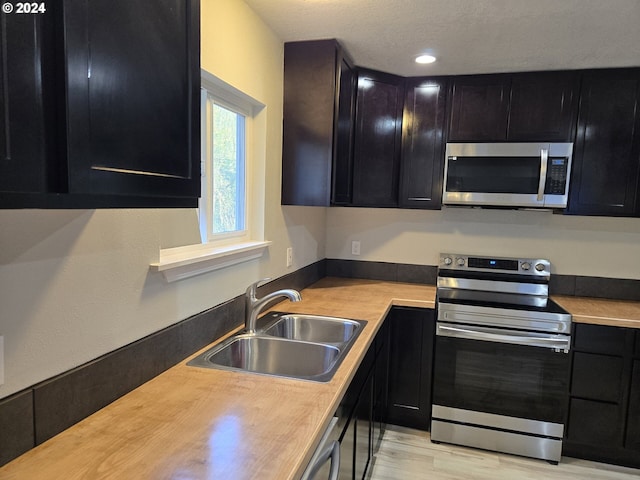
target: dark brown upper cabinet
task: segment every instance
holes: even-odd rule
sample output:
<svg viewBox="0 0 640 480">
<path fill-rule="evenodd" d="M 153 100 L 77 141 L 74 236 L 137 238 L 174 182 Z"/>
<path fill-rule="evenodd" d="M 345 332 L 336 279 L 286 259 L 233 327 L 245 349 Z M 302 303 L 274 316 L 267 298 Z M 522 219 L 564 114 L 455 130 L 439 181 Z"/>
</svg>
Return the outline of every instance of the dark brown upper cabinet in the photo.
<svg viewBox="0 0 640 480">
<path fill-rule="evenodd" d="M 579 84 L 579 75 L 574 72 L 535 72 L 531 73 L 463 76 L 455 77 L 453 82 L 448 142 L 552 141 L 568 142 L 573 141 Z"/>
<path fill-rule="evenodd" d="M 525 142 L 529 141 L 572 142 L 575 134 L 579 88 L 579 74 L 575 72 L 538 72 L 534 73 L 515 74 L 512 76 L 509 115 L 507 131 L 507 140 Z"/>
<path fill-rule="evenodd" d="M 510 75 L 478 75 L 476 76 L 462 76 L 454 78 L 452 89 L 451 111 L 450 113 L 448 141 L 467 141 L 471 142 L 494 141 L 506 140 L 509 99 Z"/>
<path fill-rule="evenodd" d="M 401 149 L 402 118 L 405 78 L 371 70 L 362 69 L 358 71 L 354 140 L 353 204 L 358 206 L 393 207 L 398 205 L 398 185 Z"/>
<path fill-rule="evenodd" d="M 638 104 L 640 97 L 640 69 L 618 69 L 586 72 L 583 78 L 577 134 L 569 195 L 568 213 L 584 215 L 628 216 L 638 216 L 640 165 L 640 113 Z"/>
<path fill-rule="evenodd" d="M 49 2 L 46 14 L 2 16 L 8 32 L 3 38 L 2 68 L 9 80 L 3 85 L 2 163 L 0 167 L 0 208 L 68 208 L 196 206 L 200 192 L 200 17 L 198 0 L 159 0 L 151 7 L 124 0 L 64 0 L 58 3 Z"/>
<path fill-rule="evenodd" d="M 47 160 L 54 156 L 54 137 L 55 129 L 54 102 L 55 96 L 53 76 L 45 74 L 54 68 L 53 10 L 49 9 L 45 13 L 28 15 L 1 15 L 2 29 L 0 56 L 0 148 L 0 192 L 43 192 L 55 187 L 58 179 L 47 170 Z"/>
<path fill-rule="evenodd" d="M 640 211 L 639 183 L 640 179 L 640 113 L 637 108 L 640 97 L 640 69 L 620 69 L 587 72 L 584 76 L 580 102 L 580 110 L 568 209 L 569 213 L 585 215 L 627 216 L 638 216 Z"/>
<path fill-rule="evenodd" d="M 400 207 L 409 208 L 439 209 L 441 205 L 443 168 L 445 115 L 448 84 L 448 78 L 418 78 L 407 79 L 403 118 L 400 188 Z"/>
<path fill-rule="evenodd" d="M 327 206 L 331 204 L 350 204 L 352 196 L 352 164 L 353 118 L 355 87 L 355 73 L 351 62 L 336 39 L 285 43 L 284 76 L 284 107 L 282 181 L 281 204 L 289 205 Z"/>
</svg>

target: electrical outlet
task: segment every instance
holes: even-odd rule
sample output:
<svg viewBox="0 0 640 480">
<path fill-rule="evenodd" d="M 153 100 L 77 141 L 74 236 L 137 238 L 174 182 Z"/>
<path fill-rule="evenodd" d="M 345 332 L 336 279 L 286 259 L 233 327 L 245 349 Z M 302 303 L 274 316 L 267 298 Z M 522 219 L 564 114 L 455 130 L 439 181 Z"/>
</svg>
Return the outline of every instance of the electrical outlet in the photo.
<svg viewBox="0 0 640 480">
<path fill-rule="evenodd" d="M 351 251 L 352 255 L 360 255 L 360 241 L 352 241 L 351 247 Z"/>
<path fill-rule="evenodd" d="M 293 262 L 293 252 L 292 247 L 288 247 L 286 251 L 286 265 L 287 267 L 291 267 Z"/>
<path fill-rule="evenodd" d="M 0 335 L 0 385 L 4 384 L 4 337 Z"/>
</svg>

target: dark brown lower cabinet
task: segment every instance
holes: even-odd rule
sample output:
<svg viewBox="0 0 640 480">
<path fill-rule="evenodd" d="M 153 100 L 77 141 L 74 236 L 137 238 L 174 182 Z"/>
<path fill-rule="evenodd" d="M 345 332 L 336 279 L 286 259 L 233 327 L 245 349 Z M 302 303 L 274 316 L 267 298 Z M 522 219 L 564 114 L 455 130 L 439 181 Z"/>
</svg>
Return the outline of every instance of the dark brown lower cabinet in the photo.
<svg viewBox="0 0 640 480">
<path fill-rule="evenodd" d="M 640 453 L 640 359 L 635 359 L 633 363 L 629 402 L 629 408 L 627 418 L 627 428 L 625 444 L 627 449 Z M 640 342 L 640 333 L 636 332 L 638 340 Z M 636 356 L 640 356 L 638 351 L 636 351 Z"/>
<path fill-rule="evenodd" d="M 385 405 L 387 388 L 386 382 L 388 367 L 388 330 L 385 323 L 380 329 L 347 390 L 338 410 L 340 434 L 340 480 L 360 480 L 366 477 L 371 465 L 373 454 L 384 430 L 385 416 L 380 414 L 383 405 Z"/>
<path fill-rule="evenodd" d="M 376 360 L 374 368 L 374 379 L 373 408 L 372 417 L 373 421 L 372 430 L 372 445 L 373 453 L 377 453 L 386 428 L 387 420 L 388 396 L 389 364 L 389 343 L 390 321 L 385 321 L 377 335 L 375 344 L 376 352 Z"/>
<path fill-rule="evenodd" d="M 433 349 L 435 333 L 435 310 L 399 307 L 393 307 L 387 319 L 389 324 L 390 334 L 389 386 L 387 416 L 388 423 L 426 430 L 430 428 L 431 412 L 431 392 L 433 357 Z"/>
<path fill-rule="evenodd" d="M 639 351 L 633 351 L 637 333 L 636 329 L 580 324 L 575 324 L 572 373 L 569 404 L 569 414 L 563 449 L 563 455 L 635 467 L 640 467 L 640 382 L 640 366 Z"/>
<path fill-rule="evenodd" d="M 355 409 L 353 421 L 355 425 L 354 471 L 354 479 L 363 479 L 371 462 L 372 454 L 372 414 L 373 376 L 370 371 Z"/>
<path fill-rule="evenodd" d="M 340 442 L 340 459 L 339 480 L 354 480 L 354 457 L 356 441 L 355 433 L 356 423 L 350 419 L 346 419 L 345 429 L 339 440 Z"/>
<path fill-rule="evenodd" d="M 377 334 L 345 394 L 336 414 L 339 418 L 338 427 L 340 443 L 340 480 L 361 480 L 367 476 L 372 464 L 374 453 L 378 450 L 387 422 L 422 429 L 428 429 L 430 420 L 432 354 L 435 331 L 435 316 L 433 310 L 400 307 L 393 307 Z"/>
</svg>

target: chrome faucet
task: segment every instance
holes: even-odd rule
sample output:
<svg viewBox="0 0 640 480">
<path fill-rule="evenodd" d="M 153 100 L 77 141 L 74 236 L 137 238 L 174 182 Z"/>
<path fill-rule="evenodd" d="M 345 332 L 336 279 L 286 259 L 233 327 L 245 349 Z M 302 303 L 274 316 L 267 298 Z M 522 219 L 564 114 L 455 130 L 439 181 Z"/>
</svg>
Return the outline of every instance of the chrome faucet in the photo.
<svg viewBox="0 0 640 480">
<path fill-rule="evenodd" d="M 256 296 L 257 287 L 267 282 L 271 278 L 265 278 L 250 285 L 247 289 L 245 295 L 245 329 L 247 333 L 252 334 L 256 333 L 256 322 L 259 314 L 266 304 L 278 297 L 287 297 L 290 301 L 295 302 L 301 301 L 302 297 L 298 291 L 291 289 L 284 289 L 272 292 L 259 299 Z"/>
</svg>

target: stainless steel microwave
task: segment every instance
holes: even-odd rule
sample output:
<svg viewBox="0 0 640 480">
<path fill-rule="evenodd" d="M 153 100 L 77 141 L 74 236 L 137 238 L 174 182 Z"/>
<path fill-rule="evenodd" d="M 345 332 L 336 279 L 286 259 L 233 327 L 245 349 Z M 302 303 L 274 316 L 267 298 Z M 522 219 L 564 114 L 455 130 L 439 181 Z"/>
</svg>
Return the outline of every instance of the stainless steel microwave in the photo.
<svg viewBox="0 0 640 480">
<path fill-rule="evenodd" d="M 446 147 L 442 203 L 446 205 L 456 205 L 523 208 L 566 208 L 573 148 L 573 143 L 448 143 Z"/>
</svg>

